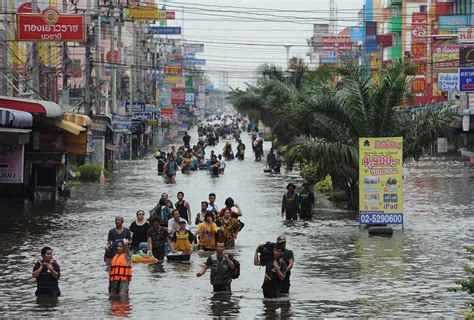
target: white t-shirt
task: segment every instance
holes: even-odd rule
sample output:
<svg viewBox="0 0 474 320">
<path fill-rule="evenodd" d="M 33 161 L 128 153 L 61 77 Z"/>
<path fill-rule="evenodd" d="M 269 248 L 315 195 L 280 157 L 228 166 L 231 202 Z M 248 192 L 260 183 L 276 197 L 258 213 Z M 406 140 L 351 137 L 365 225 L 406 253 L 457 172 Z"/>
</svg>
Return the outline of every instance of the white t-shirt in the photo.
<svg viewBox="0 0 474 320">
<path fill-rule="evenodd" d="M 226 163 L 225 163 L 224 159 L 218 160 L 219 162 L 219 168 L 223 169 L 224 168 L 226 167 Z"/>
<path fill-rule="evenodd" d="M 176 222 L 173 217 L 172 219 L 169 219 L 168 224 L 168 233 L 169 233 L 171 237 L 174 233 L 175 232 L 179 230 L 179 222 Z M 189 226 L 187 222 L 185 219 L 180 217 L 180 222 L 183 221 L 185 221 L 186 223 L 186 230 L 189 230 Z"/>
</svg>

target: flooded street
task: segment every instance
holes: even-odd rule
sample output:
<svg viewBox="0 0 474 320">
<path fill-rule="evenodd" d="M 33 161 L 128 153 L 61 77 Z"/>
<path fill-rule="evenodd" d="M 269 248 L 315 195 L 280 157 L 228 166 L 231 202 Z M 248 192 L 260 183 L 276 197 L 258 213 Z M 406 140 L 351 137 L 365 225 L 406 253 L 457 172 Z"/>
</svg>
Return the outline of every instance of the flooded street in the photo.
<svg viewBox="0 0 474 320">
<path fill-rule="evenodd" d="M 278 175 L 263 173 L 264 164 L 253 161 L 248 134 L 242 134 L 248 151 L 244 161 L 228 161 L 225 175 L 213 179 L 204 170 L 185 175 L 177 174 L 177 185 L 166 185 L 156 171 L 156 160 L 152 158 L 122 163 L 119 171 L 103 185 L 96 183 L 78 183 L 71 188 L 72 199 L 54 204 L 34 205 L 2 200 L 1 206 L 0 263 L 3 267 L 0 283 L 0 311 L 4 317 L 104 318 L 117 316 L 121 317 L 148 318 L 164 315 L 168 318 L 204 318 L 226 316 L 241 318 L 336 317 L 459 317 L 467 296 L 448 292 L 447 288 L 454 285 L 454 280 L 464 277 L 465 254 L 463 246 L 472 243 L 474 228 L 474 191 L 468 187 L 474 179 L 474 169 L 465 167 L 463 163 L 437 159 L 427 159 L 417 164 L 409 164 L 405 170 L 405 230 L 396 225 L 393 237 L 369 237 L 366 229 L 359 230 L 355 213 L 337 209 L 321 196 L 317 195 L 316 214 L 311 222 L 283 222 L 280 217 L 281 198 L 288 182 L 296 181 L 301 188 L 301 178 L 294 172 Z M 168 192 L 175 203 L 177 191 L 183 191 L 194 215 L 199 211 L 200 202 L 207 199 L 210 192 L 216 192 L 218 206 L 223 208 L 225 199 L 230 196 L 241 205 L 245 227 L 238 237 L 235 253 L 241 264 L 241 277 L 232 283 L 233 295 L 213 294 L 208 274 L 198 279 L 196 273 L 209 254 L 200 252 L 193 255 L 191 263 L 134 264 L 129 302 L 108 301 L 108 279 L 103 260 L 103 250 L 109 229 L 113 228 L 115 215 L 124 215 L 127 228 L 133 220 L 138 209 L 148 211 L 153 208 L 163 192 Z M 258 244 L 274 240 L 282 232 L 288 237 L 287 247 L 295 252 L 295 266 L 292 272 L 289 301 L 275 303 L 263 300 L 261 288 L 265 270 L 253 265 L 253 255 Z M 37 301 L 34 295 L 36 284 L 30 273 L 44 245 L 50 245 L 61 267 L 60 287 L 62 294 L 57 302 Z M 217 154 L 222 152 L 222 142 L 215 149 Z M 207 156 L 213 148 L 207 147 Z M 271 145 L 265 144 L 266 152 Z"/>
</svg>

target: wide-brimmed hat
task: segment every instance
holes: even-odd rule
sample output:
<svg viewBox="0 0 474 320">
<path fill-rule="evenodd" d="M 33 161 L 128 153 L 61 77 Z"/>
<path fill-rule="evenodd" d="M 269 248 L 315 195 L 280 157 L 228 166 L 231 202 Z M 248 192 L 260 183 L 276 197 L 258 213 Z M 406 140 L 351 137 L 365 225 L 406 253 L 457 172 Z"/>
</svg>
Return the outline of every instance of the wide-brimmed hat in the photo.
<svg viewBox="0 0 474 320">
<path fill-rule="evenodd" d="M 293 189 L 297 189 L 296 188 L 295 184 L 291 183 L 289 183 L 286 188 L 287 188 L 288 191 L 290 187 L 293 187 Z"/>
</svg>

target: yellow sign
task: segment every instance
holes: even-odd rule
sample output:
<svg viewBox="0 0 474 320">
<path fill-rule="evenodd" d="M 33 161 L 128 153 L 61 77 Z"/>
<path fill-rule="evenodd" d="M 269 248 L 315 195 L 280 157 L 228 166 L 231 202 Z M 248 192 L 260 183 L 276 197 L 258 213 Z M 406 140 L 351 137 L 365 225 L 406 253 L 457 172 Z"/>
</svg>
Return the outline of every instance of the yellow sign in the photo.
<svg viewBox="0 0 474 320">
<path fill-rule="evenodd" d="M 399 137 L 386 137 L 384 138 L 359 138 L 359 222 L 362 224 L 403 224 L 403 138 Z"/>
<path fill-rule="evenodd" d="M 158 7 L 154 6 L 132 6 L 125 11 L 125 18 L 136 20 L 156 20 L 167 21 L 167 11 L 158 9 Z"/>
<path fill-rule="evenodd" d="M 165 77 L 163 81 L 163 83 L 168 84 L 179 84 L 184 83 L 184 78 L 182 77 Z"/>
</svg>

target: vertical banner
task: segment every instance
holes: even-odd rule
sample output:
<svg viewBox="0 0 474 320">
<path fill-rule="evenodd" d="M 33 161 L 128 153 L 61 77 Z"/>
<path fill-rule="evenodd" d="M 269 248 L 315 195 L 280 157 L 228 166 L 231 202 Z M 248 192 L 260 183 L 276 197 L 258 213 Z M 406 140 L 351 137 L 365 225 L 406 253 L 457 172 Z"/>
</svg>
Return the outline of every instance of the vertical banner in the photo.
<svg viewBox="0 0 474 320">
<path fill-rule="evenodd" d="M 0 183 L 14 183 L 16 184 L 23 183 L 24 167 L 24 145 L 15 146 L 5 145 L 0 145 Z"/>
<path fill-rule="evenodd" d="M 360 224 L 403 224 L 403 138 L 399 137 L 385 137 L 383 138 L 359 138 L 359 220 Z"/>
</svg>

